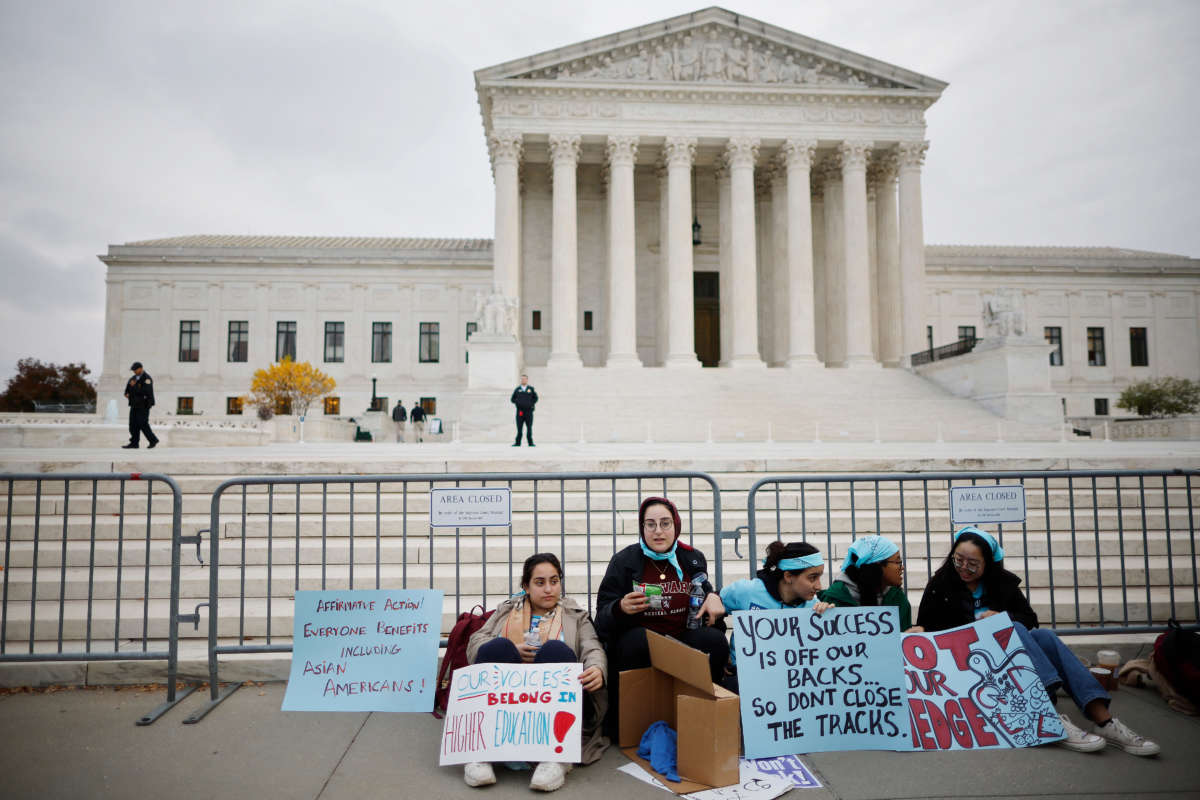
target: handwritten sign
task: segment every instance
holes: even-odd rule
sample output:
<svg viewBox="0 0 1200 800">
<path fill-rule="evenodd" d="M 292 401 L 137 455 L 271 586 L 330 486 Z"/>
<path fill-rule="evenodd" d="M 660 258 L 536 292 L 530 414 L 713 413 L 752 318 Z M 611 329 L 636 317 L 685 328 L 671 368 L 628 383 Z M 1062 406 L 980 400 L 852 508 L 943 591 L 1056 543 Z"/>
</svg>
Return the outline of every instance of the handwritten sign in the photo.
<svg viewBox="0 0 1200 800">
<path fill-rule="evenodd" d="M 1020 485 L 981 485 L 950 487 L 950 505 L 952 524 L 965 524 L 1023 522 L 1026 518 L 1026 508 L 1024 487 Z"/>
<path fill-rule="evenodd" d="M 902 643 L 912 737 L 915 749 L 948 750 L 1026 747 L 1064 739 L 1061 722 L 1006 612 L 964 626 L 937 633 L 903 635 Z"/>
<path fill-rule="evenodd" d="M 550 664 L 480 664 L 459 668 L 453 673 L 440 750 L 440 765 L 448 765 L 482 761 L 542 761 L 576 762 L 580 760 L 581 747 L 583 690 L 578 678 L 583 670 L 580 663 Z"/>
<path fill-rule="evenodd" d="M 736 655 L 741 689 L 741 714 L 745 757 L 753 759 L 807 752 L 870 749 L 911 750 L 910 731 L 904 720 L 905 706 L 898 612 L 893 606 L 831 609 L 820 616 L 809 610 L 761 610 L 734 613 Z"/>
<path fill-rule="evenodd" d="M 686 800 L 772 800 L 790 791 L 794 784 L 784 775 L 772 773 L 759 769 L 756 761 L 739 759 L 739 780 L 736 784 L 679 795 Z M 670 787 L 662 783 L 659 778 L 636 763 L 628 763 L 617 768 L 622 772 L 643 782 L 674 793 Z"/>
<path fill-rule="evenodd" d="M 800 758 L 793 754 L 774 758 L 753 760 L 749 762 L 760 772 L 770 775 L 785 778 L 790 781 L 793 786 L 799 788 L 821 788 L 822 784 L 810 771 Z"/>
<path fill-rule="evenodd" d="M 434 695 L 443 593 L 437 590 L 299 591 L 295 597 L 292 667 L 282 707 L 285 711 L 432 711 Z"/>
<path fill-rule="evenodd" d="M 430 495 L 430 523 L 432 527 L 503 527 L 511 524 L 511 492 L 508 487 L 496 488 L 442 488 L 432 489 Z"/>
</svg>

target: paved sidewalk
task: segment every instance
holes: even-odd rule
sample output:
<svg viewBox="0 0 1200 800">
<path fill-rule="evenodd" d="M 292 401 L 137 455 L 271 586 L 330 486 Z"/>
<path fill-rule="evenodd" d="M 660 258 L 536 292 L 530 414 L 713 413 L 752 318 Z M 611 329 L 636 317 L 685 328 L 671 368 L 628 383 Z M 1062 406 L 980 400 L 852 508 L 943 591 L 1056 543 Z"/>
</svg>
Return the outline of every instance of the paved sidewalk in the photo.
<svg viewBox="0 0 1200 800">
<path fill-rule="evenodd" d="M 500 770 L 497 786 L 472 791 L 461 782 L 461 769 L 436 766 L 441 723 L 427 714 L 281 712 L 284 683 L 243 687 L 197 725 L 180 724 L 204 700 L 195 694 L 150 727 L 135 727 L 134 720 L 161 702 L 164 692 L 109 688 L 0 696 L 0 796 L 16 798 L 295 798 L 329 800 L 380 798 L 530 798 L 528 774 Z M 804 758 L 825 788 L 790 792 L 790 800 L 947 797 L 1105 797 L 1200 797 L 1200 720 L 1170 712 L 1155 692 L 1122 688 L 1115 694 L 1113 710 L 1135 729 L 1159 741 L 1164 752 L 1155 759 L 1137 758 L 1111 748 L 1098 754 L 1077 754 L 1052 745 L 1031 750 L 914 754 L 882 752 L 816 754 Z M 612 748 L 598 764 L 573 771 L 555 797 L 588 800 L 663 800 L 671 795 L 615 771 L 626 759 Z"/>
</svg>

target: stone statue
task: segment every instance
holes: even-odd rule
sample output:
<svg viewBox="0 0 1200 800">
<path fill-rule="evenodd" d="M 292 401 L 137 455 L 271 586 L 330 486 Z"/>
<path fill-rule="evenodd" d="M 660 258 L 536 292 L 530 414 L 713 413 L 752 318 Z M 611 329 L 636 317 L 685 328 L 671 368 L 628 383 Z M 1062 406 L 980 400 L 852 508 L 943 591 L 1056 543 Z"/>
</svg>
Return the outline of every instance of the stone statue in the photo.
<svg viewBox="0 0 1200 800">
<path fill-rule="evenodd" d="M 476 292 L 476 319 L 481 334 L 493 336 L 516 336 L 518 316 L 517 302 L 515 298 L 505 296 L 494 289 L 485 299 L 481 293 Z"/>
<path fill-rule="evenodd" d="M 998 289 L 984 296 L 984 310 L 985 336 L 989 338 L 1022 337 L 1026 334 L 1024 314 L 1020 303 L 1021 294 L 1019 290 L 1009 289 Z"/>
<path fill-rule="evenodd" d="M 638 47 L 638 52 L 631 59 L 628 64 L 627 71 L 627 77 L 637 80 L 646 80 L 650 78 L 650 58 L 647 53 L 646 47 L 643 45 Z"/>
<path fill-rule="evenodd" d="M 726 55 L 727 59 L 726 75 L 729 81 L 745 82 L 749 81 L 749 58 L 746 46 L 740 36 L 734 36 L 732 44 L 729 48 Z"/>
<path fill-rule="evenodd" d="M 673 58 L 671 53 L 665 49 L 663 45 L 659 43 L 656 47 L 651 66 L 651 75 L 654 80 L 665 81 L 669 81 L 673 79 Z"/>
<path fill-rule="evenodd" d="M 703 45 L 702 58 L 703 78 L 707 80 L 721 80 L 724 76 L 725 49 L 718 39 L 718 33 L 715 29 L 709 31 L 709 40 Z"/>
<path fill-rule="evenodd" d="M 794 56 L 788 53 L 779 69 L 779 82 L 784 83 L 796 83 L 800 82 L 802 73 L 799 65 L 795 63 Z"/>
<path fill-rule="evenodd" d="M 678 51 L 676 70 L 677 79 L 683 81 L 695 81 L 699 79 L 699 52 L 690 35 L 686 35 Z"/>
<path fill-rule="evenodd" d="M 764 50 L 756 49 L 752 51 L 752 71 L 751 80 L 760 83 L 773 83 L 778 81 L 778 67 L 776 58 Z"/>
</svg>

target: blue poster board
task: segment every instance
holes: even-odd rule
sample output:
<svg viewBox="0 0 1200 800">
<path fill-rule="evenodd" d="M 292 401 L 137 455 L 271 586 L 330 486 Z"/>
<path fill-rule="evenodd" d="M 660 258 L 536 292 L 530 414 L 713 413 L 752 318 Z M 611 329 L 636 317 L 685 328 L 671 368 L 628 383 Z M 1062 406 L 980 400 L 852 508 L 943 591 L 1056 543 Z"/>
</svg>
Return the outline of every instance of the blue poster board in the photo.
<svg viewBox="0 0 1200 800">
<path fill-rule="evenodd" d="M 286 711 L 433 711 L 443 595 L 440 590 L 347 590 L 343 591 L 300 591 L 295 595 L 293 654 L 290 675 L 282 707 Z"/>
<path fill-rule="evenodd" d="M 732 620 L 741 695 L 741 714 L 745 756 L 754 759 L 809 752 L 876 749 L 911 750 L 897 608 L 883 606 L 826 610 L 821 616 L 807 609 L 736 611 Z"/>
</svg>

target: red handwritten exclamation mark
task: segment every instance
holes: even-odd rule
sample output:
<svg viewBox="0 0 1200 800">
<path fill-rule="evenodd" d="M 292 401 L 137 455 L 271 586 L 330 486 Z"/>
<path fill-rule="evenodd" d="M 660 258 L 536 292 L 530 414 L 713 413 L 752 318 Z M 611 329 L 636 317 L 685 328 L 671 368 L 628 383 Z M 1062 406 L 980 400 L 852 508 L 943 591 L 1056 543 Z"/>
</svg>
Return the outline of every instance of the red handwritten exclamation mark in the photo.
<svg viewBox="0 0 1200 800">
<path fill-rule="evenodd" d="M 576 718 L 574 714 L 565 711 L 561 711 L 556 713 L 554 721 L 554 735 L 557 741 L 562 742 L 566 734 L 571 728 Z M 563 748 L 561 744 L 555 747 L 555 752 L 559 753 L 563 752 Z"/>
</svg>

